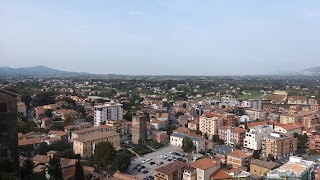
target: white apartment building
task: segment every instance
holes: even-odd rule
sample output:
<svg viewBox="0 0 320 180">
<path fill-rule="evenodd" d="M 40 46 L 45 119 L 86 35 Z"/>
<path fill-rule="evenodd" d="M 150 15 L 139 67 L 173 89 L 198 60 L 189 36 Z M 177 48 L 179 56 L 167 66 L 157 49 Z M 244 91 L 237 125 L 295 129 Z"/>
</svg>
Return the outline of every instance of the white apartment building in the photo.
<svg viewBox="0 0 320 180">
<path fill-rule="evenodd" d="M 110 102 L 111 103 L 105 103 L 104 105 L 100 105 L 94 106 L 94 126 L 100 126 L 101 122 L 104 122 L 110 120 L 123 120 L 123 106 L 122 104 Z"/>
<path fill-rule="evenodd" d="M 222 115 L 218 114 L 209 113 L 205 113 L 205 115 L 201 116 L 199 119 L 199 129 L 202 134 L 208 133 L 207 134 L 208 138 L 211 139 L 213 135 L 217 135 L 219 127 L 223 126 L 223 120 Z"/>
<path fill-rule="evenodd" d="M 182 147 L 183 143 L 182 143 L 184 138 L 187 137 L 189 137 L 193 142 L 195 146 L 196 150 L 195 150 L 197 153 L 205 151 L 205 140 L 199 137 L 199 138 L 197 137 L 189 136 L 182 134 L 174 133 L 170 135 L 170 144 L 177 147 Z"/>
<path fill-rule="evenodd" d="M 251 118 L 255 120 L 257 119 L 262 120 L 266 120 L 267 113 L 265 111 L 253 110 L 246 110 L 245 113 Z"/>
<path fill-rule="evenodd" d="M 256 126 L 253 128 L 248 132 L 246 132 L 246 135 L 245 135 L 243 147 L 250 150 L 261 150 L 262 148 L 262 142 L 270 133 L 274 131 L 272 125 L 270 125 L 264 124 L 266 125 L 262 125 Z"/>
</svg>

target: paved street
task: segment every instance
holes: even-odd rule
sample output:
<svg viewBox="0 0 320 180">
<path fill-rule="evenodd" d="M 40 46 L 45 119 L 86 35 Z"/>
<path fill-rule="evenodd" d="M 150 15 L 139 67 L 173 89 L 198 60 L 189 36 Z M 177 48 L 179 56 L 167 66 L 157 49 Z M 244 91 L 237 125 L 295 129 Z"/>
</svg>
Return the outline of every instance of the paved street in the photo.
<svg viewBox="0 0 320 180">
<path fill-rule="evenodd" d="M 129 173 L 137 177 L 142 178 L 152 175 L 153 177 L 154 173 L 154 169 L 161 167 L 161 166 L 156 167 L 155 165 L 150 165 L 150 162 L 154 162 L 157 164 L 161 162 L 165 163 L 162 166 L 168 164 L 174 161 L 169 161 L 162 159 L 160 159 L 156 158 L 160 155 L 164 156 L 165 155 L 169 155 L 170 160 L 171 159 L 174 157 L 178 158 L 180 156 L 172 155 L 174 154 L 169 154 L 170 151 L 177 152 L 181 154 L 185 154 L 181 148 L 174 147 L 170 146 L 169 146 L 149 154 L 147 154 L 143 157 L 139 157 L 133 160 L 131 165 L 129 168 Z M 133 168 L 138 164 L 145 166 L 146 168 L 149 172 L 145 174 L 141 173 L 136 170 L 133 170 Z M 142 160 L 149 158 L 150 158 L 151 156 L 152 160 L 148 162 L 144 163 L 142 163 Z"/>
</svg>

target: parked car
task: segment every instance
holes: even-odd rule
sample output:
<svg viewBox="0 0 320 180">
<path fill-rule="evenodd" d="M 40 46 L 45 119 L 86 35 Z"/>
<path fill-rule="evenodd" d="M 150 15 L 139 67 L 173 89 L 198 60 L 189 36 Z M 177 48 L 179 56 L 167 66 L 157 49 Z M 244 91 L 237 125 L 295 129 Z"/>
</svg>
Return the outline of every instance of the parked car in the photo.
<svg viewBox="0 0 320 180">
<path fill-rule="evenodd" d="M 150 161 L 150 165 L 154 165 L 155 163 L 153 160 L 151 163 Z"/>
</svg>

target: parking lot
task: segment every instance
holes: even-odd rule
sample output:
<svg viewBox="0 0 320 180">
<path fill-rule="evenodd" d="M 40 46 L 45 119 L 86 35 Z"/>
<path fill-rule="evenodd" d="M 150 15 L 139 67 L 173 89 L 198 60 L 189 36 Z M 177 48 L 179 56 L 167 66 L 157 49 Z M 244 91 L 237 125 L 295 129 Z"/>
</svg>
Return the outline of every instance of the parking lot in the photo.
<svg viewBox="0 0 320 180">
<path fill-rule="evenodd" d="M 129 168 L 129 172 L 130 174 L 140 178 L 142 179 L 146 177 L 151 175 L 152 177 L 154 174 L 154 169 L 168 164 L 174 162 L 173 160 L 171 161 L 166 160 L 168 159 L 172 159 L 173 157 L 177 158 L 181 157 L 179 156 L 168 153 L 171 151 L 176 152 L 181 154 L 185 154 L 181 148 L 174 147 L 170 146 L 163 148 L 155 152 L 147 154 L 142 157 L 139 157 L 133 160 L 131 165 Z M 132 169 L 138 165 L 139 163 L 141 166 L 145 166 L 145 169 L 149 172 L 145 174 L 144 173 L 138 172 L 138 169 L 134 170 Z M 164 156 L 164 155 L 168 155 L 168 158 L 166 159 L 158 159 L 158 157 L 159 155 Z M 152 158 L 152 160 L 144 163 L 141 162 L 146 159 L 148 158 Z M 163 162 L 163 164 L 158 166 L 154 165 L 156 164 L 160 164 L 158 163 Z M 151 165 L 150 166 L 150 162 L 155 162 L 155 164 Z"/>
</svg>

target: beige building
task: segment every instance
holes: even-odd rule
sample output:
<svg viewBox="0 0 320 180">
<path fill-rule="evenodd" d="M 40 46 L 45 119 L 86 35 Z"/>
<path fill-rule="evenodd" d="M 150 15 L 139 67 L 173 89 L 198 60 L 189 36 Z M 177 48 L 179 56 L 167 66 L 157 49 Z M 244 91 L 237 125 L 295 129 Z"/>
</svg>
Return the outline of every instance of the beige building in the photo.
<svg viewBox="0 0 320 180">
<path fill-rule="evenodd" d="M 113 121 L 106 121 L 106 125 L 107 125 L 111 126 L 113 131 L 120 133 L 122 135 L 128 134 L 128 125 L 126 120 L 115 120 Z"/>
<path fill-rule="evenodd" d="M 108 141 L 112 143 L 115 149 L 118 150 L 121 148 L 120 141 L 120 134 L 116 132 L 111 131 L 107 131 L 105 132 L 100 132 L 92 134 L 82 137 L 74 139 L 73 149 L 75 154 L 80 154 L 80 156 L 84 158 L 86 157 L 90 157 L 94 154 L 95 146 L 100 142 L 104 142 Z"/>
<path fill-rule="evenodd" d="M 250 161 L 251 157 L 251 155 L 249 155 L 244 152 L 240 150 L 236 150 L 232 152 L 227 155 L 227 164 L 232 166 L 236 168 L 239 167 L 248 165 Z"/>
<path fill-rule="evenodd" d="M 283 124 L 277 123 L 275 126 L 274 131 L 277 132 L 282 133 L 288 135 L 294 135 L 295 133 L 302 134 L 302 131 L 304 127 L 301 123 L 297 122 L 298 123 L 287 124 Z"/>
<path fill-rule="evenodd" d="M 209 180 L 211 175 L 220 168 L 220 161 L 218 162 L 216 162 L 212 160 L 209 158 L 203 158 L 205 159 L 200 159 L 192 163 L 190 166 L 196 169 L 196 172 L 197 180 Z"/>
<path fill-rule="evenodd" d="M 265 111 L 251 110 L 246 110 L 245 112 L 248 116 L 254 120 L 258 119 L 261 120 L 266 120 L 267 114 Z"/>
<path fill-rule="evenodd" d="M 199 130 L 199 121 L 190 121 L 192 122 L 188 122 L 188 129 L 195 131 Z"/>
<path fill-rule="evenodd" d="M 263 144 L 263 148 L 261 148 L 265 151 L 264 154 L 265 156 L 272 155 L 274 158 L 279 159 L 292 155 L 297 151 L 297 139 L 290 135 L 286 135 L 281 133 L 272 132 L 264 141 Z"/>
<path fill-rule="evenodd" d="M 88 135 L 100 132 L 111 131 L 113 131 L 113 128 L 111 126 L 107 125 L 100 125 L 102 126 L 88 128 L 77 130 L 71 132 L 71 139 L 70 137 L 71 141 L 72 141 L 77 138 L 83 137 Z"/>
<path fill-rule="evenodd" d="M 154 179 L 157 180 L 181 180 L 183 176 L 183 170 L 186 166 L 187 168 L 187 164 L 178 160 L 171 163 L 158 168 L 154 170 Z"/>
<path fill-rule="evenodd" d="M 260 177 L 261 177 L 266 173 L 267 173 L 276 168 L 280 164 L 270 161 L 265 161 L 257 159 L 253 159 L 250 163 L 250 174 L 253 175 Z"/>
<path fill-rule="evenodd" d="M 185 167 L 183 173 L 183 179 L 181 180 L 197 180 L 196 168 L 191 167 L 189 166 L 190 167 Z"/>
<path fill-rule="evenodd" d="M 164 143 L 168 141 L 168 135 L 166 131 L 159 131 L 161 132 L 157 132 L 153 134 L 153 140 L 160 143 Z"/>
<path fill-rule="evenodd" d="M 222 115 L 218 114 L 210 113 L 205 113 L 204 115 L 199 118 L 199 129 L 202 134 L 207 134 L 208 138 L 211 139 L 212 139 L 213 135 L 217 135 L 219 127 L 223 126 L 223 120 Z"/>
<path fill-rule="evenodd" d="M 137 117 L 133 117 L 132 122 L 132 143 L 135 144 L 139 144 L 139 141 L 143 142 L 147 140 L 147 120 L 146 116 L 135 116 Z"/>
<path fill-rule="evenodd" d="M 313 114 L 315 114 L 315 112 L 313 111 L 306 111 L 308 112 L 304 112 L 293 114 L 284 114 L 280 115 L 280 123 L 285 124 L 300 122 L 302 122 L 303 118 L 307 116 L 309 116 Z"/>
</svg>

